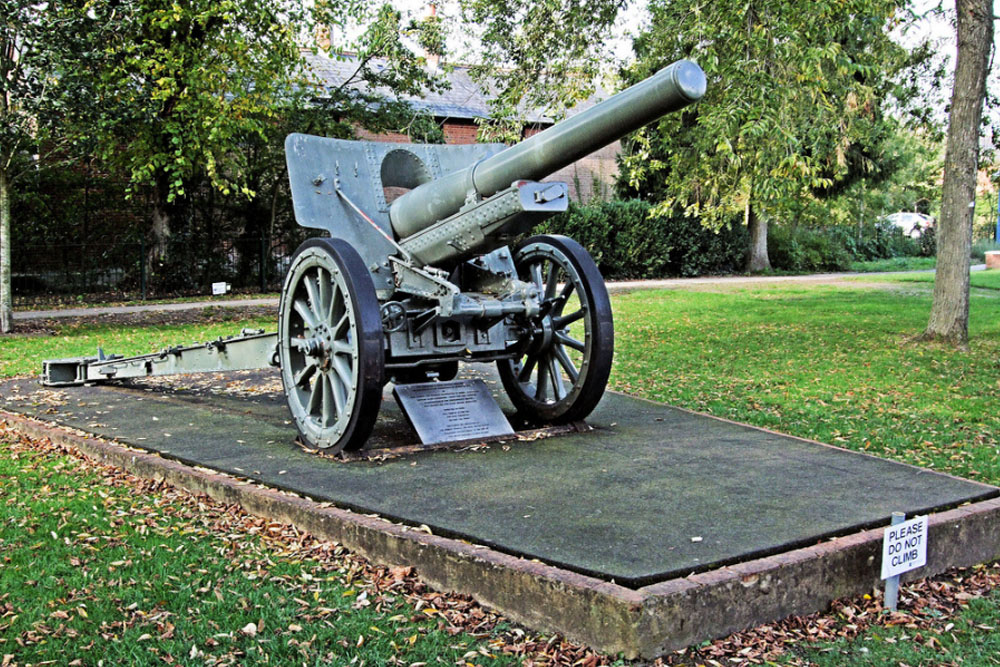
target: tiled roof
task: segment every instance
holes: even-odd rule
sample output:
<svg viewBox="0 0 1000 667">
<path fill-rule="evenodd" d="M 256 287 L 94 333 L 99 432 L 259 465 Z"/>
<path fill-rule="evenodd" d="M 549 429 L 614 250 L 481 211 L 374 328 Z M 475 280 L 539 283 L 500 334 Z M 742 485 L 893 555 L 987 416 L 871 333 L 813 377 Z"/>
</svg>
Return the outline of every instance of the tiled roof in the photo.
<svg viewBox="0 0 1000 667">
<path fill-rule="evenodd" d="M 471 119 L 490 117 L 489 96 L 471 77 L 469 67 L 453 66 L 441 72 L 450 84 L 450 88 L 440 91 L 428 91 L 422 96 L 406 96 L 402 97 L 416 109 L 425 111 L 436 117 Z M 304 56 L 308 66 L 321 80 L 325 87 L 332 88 L 340 86 L 354 74 L 358 66 L 358 60 L 352 55 L 341 55 L 334 57 L 308 52 Z M 554 121 L 540 109 L 531 109 L 522 114 L 522 120 L 531 123 L 550 124 Z M 570 109 L 569 116 L 596 103 L 597 98 L 591 98 Z M 366 85 L 363 81 L 351 82 L 350 87 L 361 89 Z M 376 62 L 375 67 L 381 66 Z"/>
</svg>

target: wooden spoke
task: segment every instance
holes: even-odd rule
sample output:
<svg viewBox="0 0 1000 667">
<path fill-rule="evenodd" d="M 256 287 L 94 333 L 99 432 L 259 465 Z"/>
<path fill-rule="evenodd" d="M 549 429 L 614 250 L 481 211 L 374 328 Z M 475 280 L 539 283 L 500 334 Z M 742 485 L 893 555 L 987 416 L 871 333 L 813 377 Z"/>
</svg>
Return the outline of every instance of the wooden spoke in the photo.
<svg viewBox="0 0 1000 667">
<path fill-rule="evenodd" d="M 347 395 L 350 385 L 345 385 L 340 382 L 333 382 L 331 377 L 334 402 L 338 418 L 345 413 L 347 401 Z"/>
<path fill-rule="evenodd" d="M 352 355 L 354 351 L 354 346 L 349 343 L 349 342 L 341 340 L 334 340 L 332 343 L 332 350 L 334 354 Z"/>
<path fill-rule="evenodd" d="M 353 386 L 353 379 L 350 364 L 342 357 L 334 357 L 331 364 L 341 384 L 346 388 Z"/>
<path fill-rule="evenodd" d="M 563 346 L 556 344 L 553 349 L 555 357 L 573 383 L 577 381 L 579 376 L 579 372 L 571 359 L 570 359 Z"/>
<path fill-rule="evenodd" d="M 306 327 L 310 329 L 315 329 L 318 323 L 315 318 L 308 304 L 301 299 L 295 299 L 293 305 L 296 312 L 302 319 Z M 305 281 L 308 285 L 308 280 Z"/>
<path fill-rule="evenodd" d="M 303 283 L 307 292 L 310 309 L 313 316 L 313 321 L 318 322 L 323 321 L 322 308 L 321 308 L 319 288 L 319 280 L 318 275 L 320 271 L 316 269 L 303 277 Z"/>
<path fill-rule="evenodd" d="M 549 365 L 546 363 L 538 363 L 538 371 L 535 384 L 536 388 L 535 398 L 539 401 L 544 401 L 547 394 L 547 386 L 549 383 Z"/>
<path fill-rule="evenodd" d="M 564 285 L 562 290 L 560 292 L 559 299 L 563 302 L 567 301 L 571 294 L 574 288 L 574 284 L 571 280 L 567 280 Z"/>
<path fill-rule="evenodd" d="M 544 286 L 543 282 L 542 267 L 541 262 L 530 265 L 530 270 L 532 281 L 539 290 L 542 290 Z"/>
<path fill-rule="evenodd" d="M 555 297 L 558 284 L 558 266 L 555 262 L 551 262 L 549 266 L 549 270 L 546 282 L 544 298 L 546 300 L 550 300 Z"/>
<path fill-rule="evenodd" d="M 336 417 L 335 402 L 334 403 L 332 379 L 327 372 L 320 376 L 322 383 L 322 409 L 321 422 L 324 427 L 328 427 L 334 423 Z"/>
<path fill-rule="evenodd" d="M 555 355 L 550 355 L 546 361 L 551 379 L 554 393 L 554 397 L 556 401 L 562 400 L 568 393 L 565 386 L 563 378 L 558 368 Z"/>
<path fill-rule="evenodd" d="M 558 341 L 565 345 L 581 352 L 585 352 L 586 348 L 584 343 L 562 332 L 556 332 L 555 336 Z"/>
<path fill-rule="evenodd" d="M 295 386 L 303 386 L 312 376 L 318 368 L 314 361 L 307 359 L 306 364 L 295 376 L 293 380 Z"/>
<path fill-rule="evenodd" d="M 582 308 L 567 315 L 562 315 L 553 318 L 553 327 L 557 329 L 561 329 L 581 319 L 586 315 Z"/>
<path fill-rule="evenodd" d="M 308 415 L 314 415 L 321 409 L 323 377 L 321 373 L 314 383 L 313 382 L 307 410 Z"/>
<path fill-rule="evenodd" d="M 524 383 L 529 381 L 537 361 L 537 357 L 527 356 L 522 367 L 518 374 L 518 382 Z"/>
<path fill-rule="evenodd" d="M 340 318 L 333 326 L 331 330 L 332 334 L 339 339 L 341 338 L 340 334 L 343 329 L 349 322 L 349 315 L 346 311 Z"/>
<path fill-rule="evenodd" d="M 319 292 L 319 296 L 320 302 L 318 312 L 320 319 L 330 324 L 334 286 L 332 283 L 332 275 L 322 268 L 318 270 Z"/>
</svg>

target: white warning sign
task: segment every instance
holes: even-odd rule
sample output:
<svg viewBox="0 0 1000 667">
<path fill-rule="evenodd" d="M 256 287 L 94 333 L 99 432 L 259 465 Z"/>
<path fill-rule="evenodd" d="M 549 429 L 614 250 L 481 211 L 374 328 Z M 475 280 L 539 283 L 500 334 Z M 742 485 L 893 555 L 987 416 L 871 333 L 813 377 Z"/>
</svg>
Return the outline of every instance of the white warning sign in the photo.
<svg viewBox="0 0 1000 667">
<path fill-rule="evenodd" d="M 886 528 L 884 533 L 881 578 L 886 579 L 920 567 L 926 564 L 927 552 L 927 516 L 921 516 Z"/>
</svg>

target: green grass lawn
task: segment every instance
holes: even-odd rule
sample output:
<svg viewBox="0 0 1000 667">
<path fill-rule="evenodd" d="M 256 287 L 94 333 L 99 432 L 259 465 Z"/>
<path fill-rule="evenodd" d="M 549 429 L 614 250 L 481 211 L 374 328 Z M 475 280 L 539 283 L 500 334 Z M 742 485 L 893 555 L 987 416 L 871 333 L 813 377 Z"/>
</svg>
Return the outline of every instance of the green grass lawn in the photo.
<svg viewBox="0 0 1000 667">
<path fill-rule="evenodd" d="M 336 567 L 271 552 L 260 536 L 241 534 L 177 506 L 178 500 L 129 493 L 77 474 L 66 457 L 18 455 L 9 441 L 0 447 L 0 498 L 6 505 L 0 538 L 0 639 L 62 626 L 62 634 L 30 649 L 0 643 L 0 654 L 15 652 L 19 661 L 83 659 L 101 655 L 118 660 L 154 661 L 153 647 L 185 660 L 195 646 L 220 660 L 236 649 L 246 661 L 274 650 L 274 656 L 316 663 L 332 652 L 337 662 L 359 655 L 370 664 L 385 664 L 404 638 L 419 635 L 403 663 L 430 661 L 441 651 L 451 665 L 467 651 L 489 650 L 491 639 L 437 635 L 433 623 L 409 621 L 416 614 L 403 597 L 382 602 L 380 615 L 348 605 L 359 593 Z M 987 289 L 974 291 L 970 327 L 972 342 L 967 352 L 910 341 L 926 324 L 931 298 L 924 292 L 819 286 L 774 285 L 750 289 L 644 291 L 614 296 L 617 348 L 611 387 L 629 393 L 994 484 L 1000 483 L 1000 301 Z M 824 664 L 931 664 L 962 660 L 964 665 L 994 664 L 998 640 L 987 629 L 1000 623 L 1000 598 L 977 599 L 933 633 L 939 646 L 928 652 L 902 627 L 873 626 L 854 639 L 797 646 L 785 657 Z M 44 357 L 92 354 L 97 345 L 126 355 L 236 332 L 241 326 L 273 327 L 271 320 L 127 329 L 93 325 L 62 328 L 53 336 L 13 336 L 0 344 L 0 375 L 36 374 Z M 263 618 L 262 629 L 254 638 L 239 634 L 240 627 Z M 316 589 L 324 607 L 340 610 L 325 618 L 317 612 Z M 20 605 L 14 621 L 2 614 L 4 603 Z M 305 656 L 287 641 L 314 641 Z M 178 640 L 160 640 L 168 619 Z M 973 274 L 990 284 L 1000 272 Z"/>
<path fill-rule="evenodd" d="M 207 506 L 187 494 L 160 492 L 153 483 L 125 482 L 124 475 L 106 472 L 103 476 L 69 456 L 19 447 L 16 438 L 0 436 L 0 589 L 0 655 L 12 655 L 18 663 L 91 664 L 220 664 L 251 663 L 298 664 L 385 664 L 391 659 L 403 664 L 444 660 L 446 664 L 510 664 L 514 659 L 491 649 L 491 640 L 505 629 L 503 625 L 476 639 L 450 621 L 472 604 L 444 605 L 403 585 L 408 573 L 371 569 L 361 559 L 342 555 L 341 550 L 297 537 L 289 527 L 231 514 L 222 505 Z"/>
<path fill-rule="evenodd" d="M 238 301 L 256 299 L 276 299 L 280 297 L 279 292 L 266 293 L 236 292 L 223 295 L 205 295 L 185 297 L 173 297 L 162 299 L 126 299 L 118 301 L 85 301 L 85 295 L 77 296 L 75 302 L 71 296 L 64 299 L 57 297 L 52 297 L 59 300 L 50 303 L 42 301 L 25 304 L 19 304 L 15 302 L 15 310 L 19 312 L 24 311 L 36 311 L 61 310 L 84 307 L 89 308 L 120 306 L 155 306 L 159 304 L 174 303 L 191 303 L 229 301 Z"/>
<path fill-rule="evenodd" d="M 879 290 L 786 286 L 712 293 L 682 292 L 637 292 L 616 298 L 616 325 L 619 343 L 611 385 L 616 389 L 700 411 L 992 483 L 1000 483 L 997 439 L 1000 435 L 1000 302 L 988 297 L 973 297 L 970 327 L 973 339 L 969 353 L 908 341 L 925 326 L 930 304 L 929 296 Z"/>
<path fill-rule="evenodd" d="M 907 274 L 888 273 L 883 275 L 858 277 L 857 280 L 894 282 L 903 283 L 928 283 L 933 284 L 936 276 L 932 273 Z M 1000 270 L 996 269 L 970 272 L 970 287 L 986 290 L 1000 290 Z"/>
</svg>

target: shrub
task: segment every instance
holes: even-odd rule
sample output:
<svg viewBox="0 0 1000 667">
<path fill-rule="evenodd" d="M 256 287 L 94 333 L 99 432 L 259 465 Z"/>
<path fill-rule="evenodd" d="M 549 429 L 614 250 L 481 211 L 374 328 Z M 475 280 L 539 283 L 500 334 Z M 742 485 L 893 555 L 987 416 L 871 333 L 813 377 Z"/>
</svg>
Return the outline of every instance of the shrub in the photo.
<svg viewBox="0 0 1000 667">
<path fill-rule="evenodd" d="M 919 239 L 911 239 L 895 226 L 884 222 L 862 226 L 839 226 L 823 228 L 814 228 L 795 226 L 772 225 L 769 230 L 768 241 L 768 250 L 771 263 L 775 269 L 800 272 L 807 271 L 836 271 L 849 270 L 854 261 L 870 261 L 910 256 L 934 256 L 935 248 L 933 230 L 929 230 Z"/>
<path fill-rule="evenodd" d="M 551 218 L 534 229 L 535 233 L 563 234 L 577 240 L 590 251 L 606 279 L 634 279 L 700 275 L 708 273 L 733 272 L 741 267 L 747 243 L 745 228 L 737 224 L 716 233 L 704 228 L 697 219 L 681 216 L 652 216 L 650 203 L 634 200 L 615 200 L 587 206 L 572 204 L 567 212 Z"/>
<path fill-rule="evenodd" d="M 988 251 L 995 251 L 1000 250 L 1000 243 L 990 240 L 981 240 L 973 243 L 971 250 L 971 258 L 980 262 L 985 262 L 985 253 Z"/>
<path fill-rule="evenodd" d="M 591 252 L 605 278 L 614 280 L 655 278 L 738 272 L 743 269 L 748 245 L 748 232 L 737 215 L 725 229 L 715 232 L 704 228 L 698 219 L 679 215 L 653 216 L 651 204 L 640 199 L 610 201 L 586 206 L 571 203 L 567 212 L 551 218 L 535 228 L 534 232 L 563 234 L 577 240 Z M 850 270 L 854 261 L 869 261 L 908 256 L 933 256 L 935 252 L 933 231 L 929 231 L 920 239 L 910 239 L 898 228 L 886 222 L 861 226 L 844 226 L 814 227 L 774 224 L 769 225 L 768 250 L 771 263 L 776 270 L 797 272 Z"/>
</svg>

